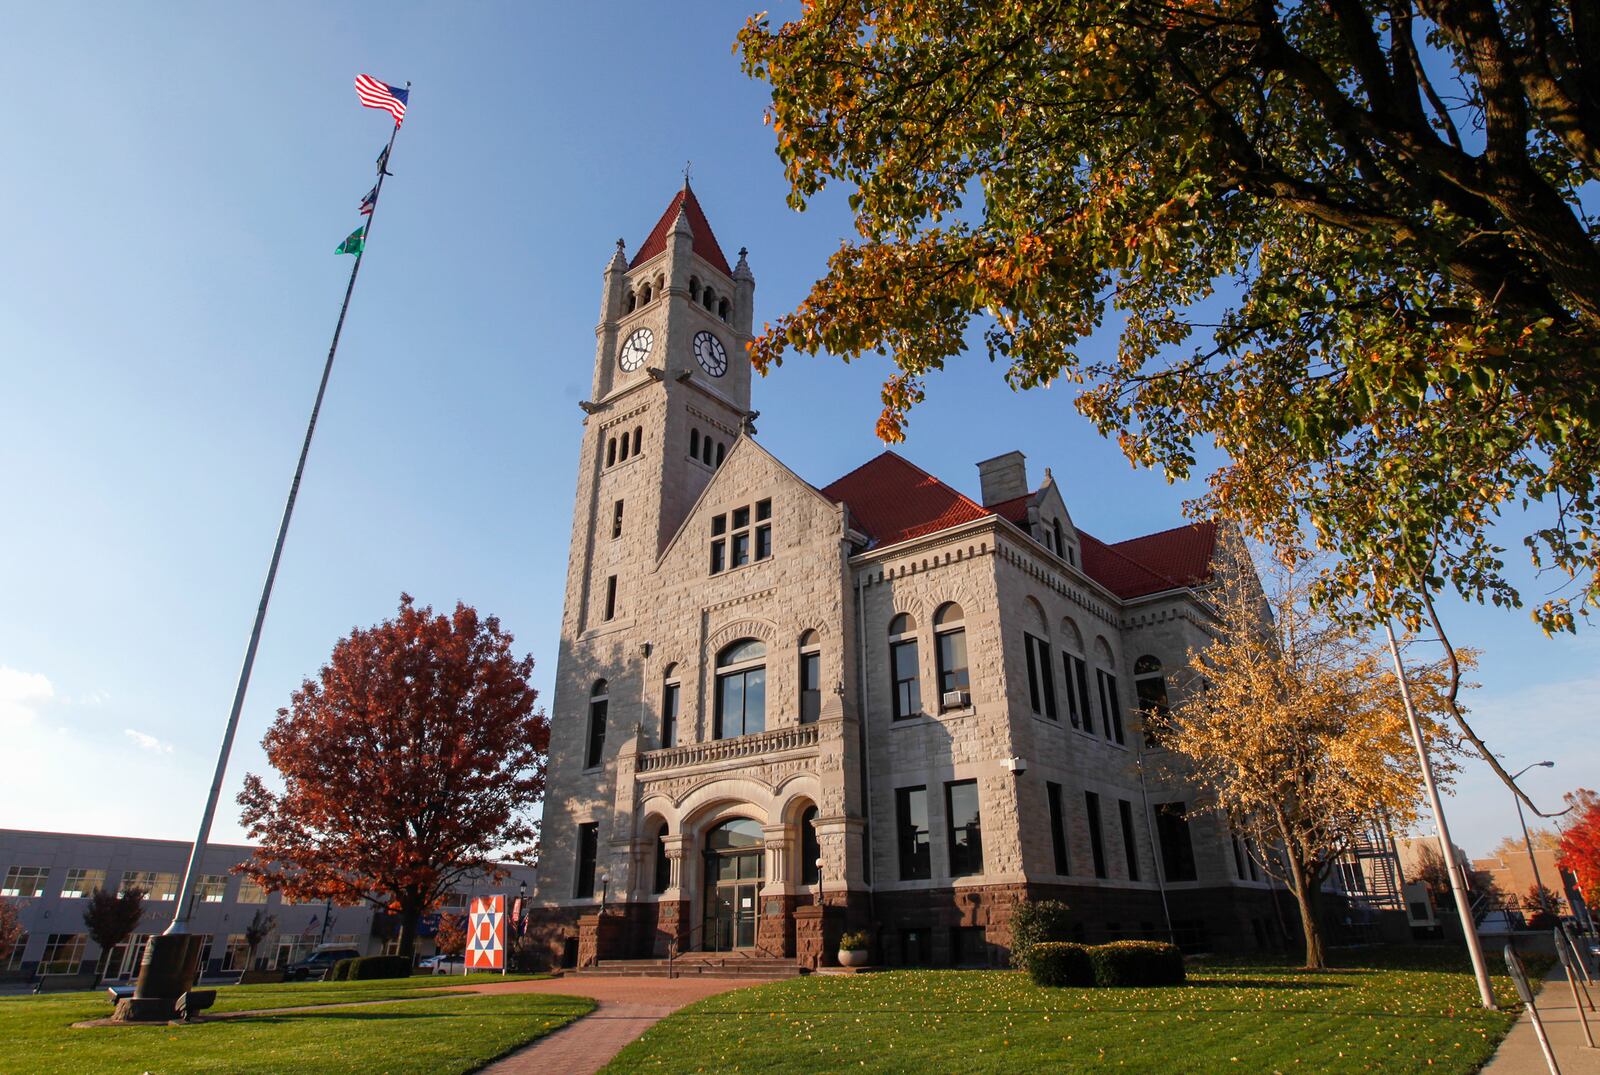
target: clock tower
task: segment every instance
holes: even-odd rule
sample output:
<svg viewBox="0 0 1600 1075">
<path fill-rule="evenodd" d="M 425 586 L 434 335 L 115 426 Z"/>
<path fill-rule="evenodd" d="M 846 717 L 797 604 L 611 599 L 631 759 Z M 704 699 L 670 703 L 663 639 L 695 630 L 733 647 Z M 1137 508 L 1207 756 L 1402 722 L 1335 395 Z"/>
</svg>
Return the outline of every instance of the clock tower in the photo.
<svg viewBox="0 0 1600 1075">
<path fill-rule="evenodd" d="M 644 596 L 645 578 L 740 433 L 750 428 L 751 367 L 745 353 L 752 329 L 754 280 L 742 250 L 731 269 L 687 180 L 630 260 L 621 241 L 605 270 L 591 399 L 584 402 L 584 438 L 580 457 L 564 626 L 565 638 L 577 640 L 627 625 Z"/>
</svg>

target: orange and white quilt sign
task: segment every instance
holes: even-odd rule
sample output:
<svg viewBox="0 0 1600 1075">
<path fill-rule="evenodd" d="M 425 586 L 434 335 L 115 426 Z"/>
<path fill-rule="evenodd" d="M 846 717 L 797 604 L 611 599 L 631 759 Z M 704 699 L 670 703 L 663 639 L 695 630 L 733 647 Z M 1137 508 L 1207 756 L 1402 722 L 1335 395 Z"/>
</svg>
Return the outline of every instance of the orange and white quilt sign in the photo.
<svg viewBox="0 0 1600 1075">
<path fill-rule="evenodd" d="M 505 963 L 505 932 L 506 928 L 504 895 L 473 898 L 469 912 L 469 935 L 465 956 L 466 970 L 503 970 Z"/>
</svg>

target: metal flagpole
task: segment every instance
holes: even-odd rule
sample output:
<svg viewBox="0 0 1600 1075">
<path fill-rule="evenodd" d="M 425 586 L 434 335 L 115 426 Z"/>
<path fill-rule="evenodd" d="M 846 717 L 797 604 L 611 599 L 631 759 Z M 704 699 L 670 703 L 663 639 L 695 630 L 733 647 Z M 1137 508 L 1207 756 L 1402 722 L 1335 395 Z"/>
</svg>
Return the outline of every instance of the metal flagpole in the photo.
<svg viewBox="0 0 1600 1075">
<path fill-rule="evenodd" d="M 362 248 L 356 255 L 324 367 L 281 521 L 218 757 L 207 801 L 176 905 L 174 917 L 164 934 L 186 934 L 196 884 L 250 679 L 269 602 L 319 413 L 323 402 L 338 344 L 375 215 L 386 171 L 380 166 L 373 207 L 365 226 Z M 382 157 L 386 163 L 399 129 L 398 121 Z"/>
</svg>

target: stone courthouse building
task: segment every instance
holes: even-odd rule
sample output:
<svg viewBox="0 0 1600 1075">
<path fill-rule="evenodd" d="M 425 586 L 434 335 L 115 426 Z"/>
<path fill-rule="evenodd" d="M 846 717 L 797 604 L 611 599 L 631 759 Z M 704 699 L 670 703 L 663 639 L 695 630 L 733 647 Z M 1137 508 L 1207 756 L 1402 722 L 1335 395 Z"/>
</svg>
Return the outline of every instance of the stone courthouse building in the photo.
<svg viewBox="0 0 1600 1075">
<path fill-rule="evenodd" d="M 1218 552 L 1214 528 L 1197 524 L 1110 543 L 1081 530 L 1048 468 L 1036 485 L 1016 451 L 978 464 L 981 504 L 889 451 L 821 487 L 806 480 L 755 441 L 748 360 L 756 282 L 742 250 L 731 268 L 687 183 L 630 260 L 621 245 L 604 272 L 592 393 L 584 415 L 531 937 L 567 964 L 712 950 L 829 963 L 842 929 L 869 929 L 880 963 L 941 965 L 1003 961 L 1013 903 L 1023 897 L 1065 899 L 1085 940 L 1175 934 L 1184 944 L 1222 950 L 1264 944 L 1280 928 L 1267 883 L 1219 819 L 1192 814 L 1192 792 L 1161 783 L 1145 756 L 1139 709 L 1165 703 L 1167 678 L 1207 636 L 1208 612 L 1199 596 Z"/>
</svg>

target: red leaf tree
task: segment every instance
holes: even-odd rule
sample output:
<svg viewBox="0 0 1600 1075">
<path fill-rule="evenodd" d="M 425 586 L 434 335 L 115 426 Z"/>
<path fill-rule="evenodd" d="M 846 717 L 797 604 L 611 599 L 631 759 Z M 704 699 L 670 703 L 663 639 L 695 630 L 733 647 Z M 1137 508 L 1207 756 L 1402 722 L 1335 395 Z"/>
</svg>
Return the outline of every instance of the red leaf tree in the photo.
<svg viewBox="0 0 1600 1075">
<path fill-rule="evenodd" d="M 25 932 L 22 927 L 16 904 L 8 899 L 0 898 L 0 963 L 10 958 L 13 948 Z"/>
<path fill-rule="evenodd" d="M 1570 819 L 1561 828 L 1558 865 L 1575 876 L 1578 888 L 1587 903 L 1592 907 L 1600 906 L 1600 797 L 1592 790 L 1582 788 L 1563 797 L 1572 809 Z"/>
<path fill-rule="evenodd" d="M 549 729 L 529 682 L 533 657 L 516 658 L 498 620 L 458 603 L 452 616 L 437 615 L 402 593 L 397 617 L 339 640 L 317 679 L 304 681 L 262 739 L 267 758 L 282 778 L 283 791 L 275 794 L 258 775 L 248 774 L 240 796 L 243 826 L 260 847 L 241 871 L 293 899 L 372 904 L 399 912 L 401 953 L 413 951 L 419 919 L 458 878 L 472 872 L 498 879 L 506 875 L 491 855 L 517 856 L 536 839 L 537 829 L 526 813 L 543 798 Z"/>
</svg>

